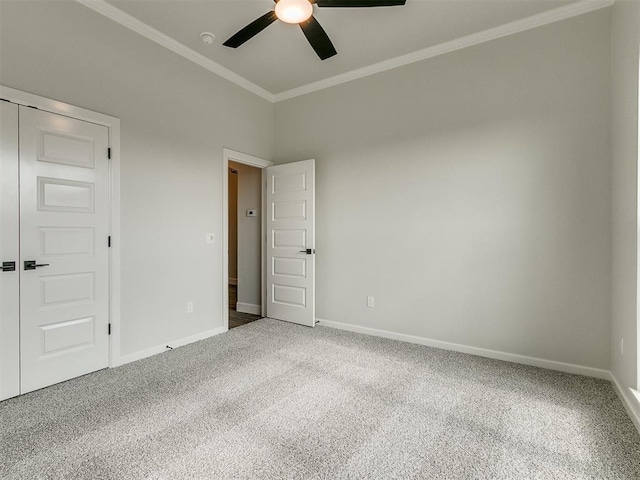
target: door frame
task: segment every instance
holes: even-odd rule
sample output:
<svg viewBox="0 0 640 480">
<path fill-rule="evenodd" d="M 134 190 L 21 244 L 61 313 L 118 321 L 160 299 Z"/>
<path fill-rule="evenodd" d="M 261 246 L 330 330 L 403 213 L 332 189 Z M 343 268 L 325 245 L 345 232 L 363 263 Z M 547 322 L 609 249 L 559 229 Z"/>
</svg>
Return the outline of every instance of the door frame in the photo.
<svg viewBox="0 0 640 480">
<path fill-rule="evenodd" d="M 0 98 L 27 107 L 34 107 L 40 110 L 108 127 L 109 146 L 111 153 L 109 165 L 109 222 L 108 229 L 111 240 L 111 247 L 109 251 L 109 322 L 111 326 L 111 335 L 109 335 L 109 368 L 121 365 L 120 345 L 121 319 L 121 207 L 120 198 L 121 194 L 120 171 L 120 119 L 72 105 L 8 87 L 0 85 Z"/>
<path fill-rule="evenodd" d="M 262 316 L 266 315 L 265 288 L 265 241 L 264 237 L 265 227 L 264 219 L 265 205 L 265 178 L 266 168 L 275 164 L 273 162 L 226 148 L 223 148 L 222 175 L 222 181 L 223 185 L 222 192 L 223 196 L 222 201 L 222 230 L 223 234 L 222 249 L 223 254 L 222 283 L 222 292 L 223 296 L 222 309 L 223 326 L 226 332 L 229 326 L 229 265 L 228 261 L 229 239 L 228 211 L 229 207 L 228 190 L 228 173 L 229 161 L 243 164 L 262 169 L 261 194 L 262 199 L 261 212 L 261 307 Z"/>
</svg>

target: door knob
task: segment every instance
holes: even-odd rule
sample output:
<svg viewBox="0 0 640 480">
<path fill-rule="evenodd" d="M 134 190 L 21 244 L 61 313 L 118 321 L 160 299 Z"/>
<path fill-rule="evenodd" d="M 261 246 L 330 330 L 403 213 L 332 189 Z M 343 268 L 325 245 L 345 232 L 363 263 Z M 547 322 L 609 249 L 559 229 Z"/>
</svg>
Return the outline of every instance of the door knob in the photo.
<svg viewBox="0 0 640 480">
<path fill-rule="evenodd" d="M 4 272 L 15 271 L 15 262 L 2 262 L 1 272 L 2 271 Z"/>
<path fill-rule="evenodd" d="M 34 270 L 39 267 L 49 266 L 49 264 L 36 264 L 36 260 L 31 260 L 29 261 L 24 261 L 24 270 Z"/>
</svg>

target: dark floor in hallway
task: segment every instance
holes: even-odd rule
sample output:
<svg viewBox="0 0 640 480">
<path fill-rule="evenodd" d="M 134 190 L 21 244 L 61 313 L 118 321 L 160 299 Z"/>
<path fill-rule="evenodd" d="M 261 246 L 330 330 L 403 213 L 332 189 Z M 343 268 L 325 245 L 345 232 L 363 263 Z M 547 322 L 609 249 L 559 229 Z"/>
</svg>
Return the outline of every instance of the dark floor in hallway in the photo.
<svg viewBox="0 0 640 480">
<path fill-rule="evenodd" d="M 252 322 L 262 318 L 261 315 L 255 315 L 236 311 L 237 295 L 237 285 L 233 285 L 229 284 L 229 330 Z"/>
</svg>

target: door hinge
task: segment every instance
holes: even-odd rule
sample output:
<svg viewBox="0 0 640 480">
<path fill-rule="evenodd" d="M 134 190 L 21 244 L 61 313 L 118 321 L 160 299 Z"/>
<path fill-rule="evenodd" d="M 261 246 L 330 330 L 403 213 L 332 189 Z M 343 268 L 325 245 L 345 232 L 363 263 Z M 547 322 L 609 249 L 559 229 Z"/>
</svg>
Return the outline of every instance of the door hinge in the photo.
<svg viewBox="0 0 640 480">
<path fill-rule="evenodd" d="M 111 236 L 108 236 L 108 248 L 112 247 L 111 246 Z"/>
<path fill-rule="evenodd" d="M 110 147 L 106 150 L 108 150 L 108 159 L 111 159 L 111 149 Z"/>
<path fill-rule="evenodd" d="M 111 335 L 111 325 L 109 322 L 108 327 L 108 335 Z"/>
</svg>

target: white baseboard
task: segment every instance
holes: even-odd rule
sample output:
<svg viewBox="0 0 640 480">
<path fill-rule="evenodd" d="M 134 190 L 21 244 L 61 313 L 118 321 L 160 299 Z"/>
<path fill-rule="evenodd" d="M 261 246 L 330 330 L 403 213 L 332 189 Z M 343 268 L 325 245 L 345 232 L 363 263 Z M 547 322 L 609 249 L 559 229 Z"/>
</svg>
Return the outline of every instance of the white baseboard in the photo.
<svg viewBox="0 0 640 480">
<path fill-rule="evenodd" d="M 228 281 L 229 284 L 232 285 L 237 285 L 237 278 L 229 278 Z"/>
<path fill-rule="evenodd" d="M 262 313 L 261 305 L 250 304 L 248 303 L 237 302 L 236 305 L 236 311 L 238 312 L 252 314 L 257 315 L 261 315 Z"/>
<path fill-rule="evenodd" d="M 375 336 L 381 337 L 448 350 L 527 365 L 603 379 L 611 380 L 611 373 L 607 370 L 532 357 L 454 343 L 377 329 L 320 319 L 318 317 L 319 325 L 339 329 Z"/>
<path fill-rule="evenodd" d="M 218 328 L 202 332 L 191 336 L 176 340 L 171 341 L 137 352 L 123 356 L 116 360 L 113 366 L 119 366 L 139 360 L 167 351 L 167 345 L 176 348 L 226 332 L 228 328 L 224 327 L 218 327 Z"/>
<path fill-rule="evenodd" d="M 611 380 L 615 390 L 622 402 L 628 414 L 640 434 L 640 392 L 636 391 L 621 384 L 615 375 L 611 372 Z"/>
</svg>

